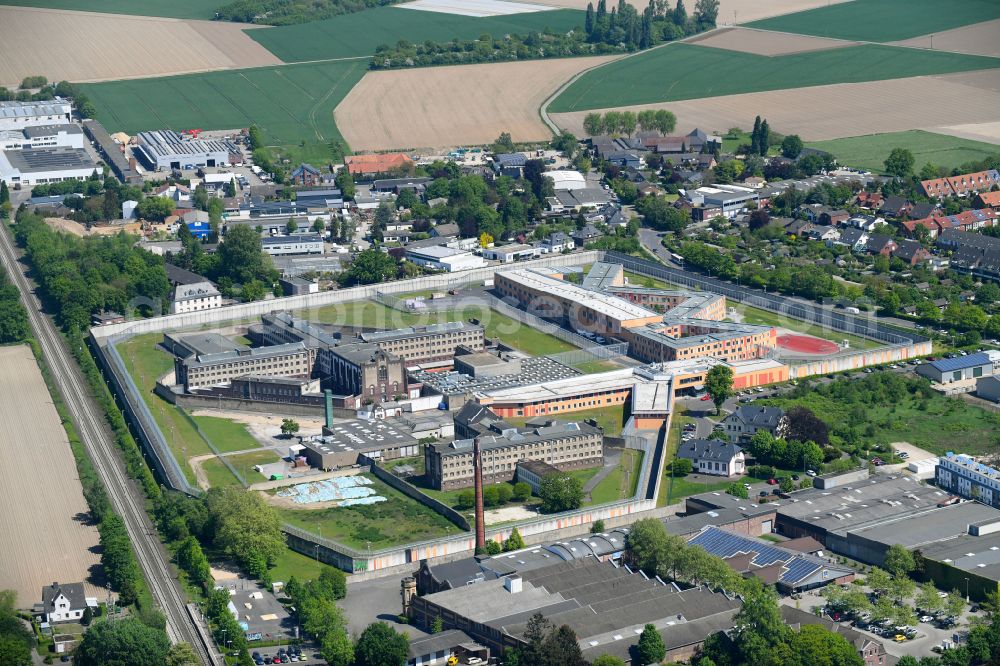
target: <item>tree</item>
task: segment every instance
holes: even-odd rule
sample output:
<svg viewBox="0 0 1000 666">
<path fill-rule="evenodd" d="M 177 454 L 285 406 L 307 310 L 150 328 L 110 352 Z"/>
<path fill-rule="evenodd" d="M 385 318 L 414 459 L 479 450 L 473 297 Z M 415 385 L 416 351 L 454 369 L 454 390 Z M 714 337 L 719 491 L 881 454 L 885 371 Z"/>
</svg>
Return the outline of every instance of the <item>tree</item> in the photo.
<svg viewBox="0 0 1000 666">
<path fill-rule="evenodd" d="M 697 0 L 695 7 L 695 17 L 697 22 L 705 27 L 714 27 L 716 24 L 720 4 L 718 0 Z"/>
<path fill-rule="evenodd" d="M 362 633 L 355 646 L 355 659 L 358 666 L 404 666 L 407 660 L 408 640 L 407 636 L 396 632 L 391 626 L 384 622 L 376 622 L 369 625 Z"/>
<path fill-rule="evenodd" d="M 182 641 L 171 646 L 166 657 L 166 666 L 197 666 L 200 661 L 190 643 Z"/>
<path fill-rule="evenodd" d="M 884 162 L 885 172 L 897 178 L 904 178 L 908 176 L 912 173 L 915 161 L 913 154 L 910 150 L 903 148 L 893 148 Z"/>
<path fill-rule="evenodd" d="M 227 228 L 223 241 L 216 252 L 219 259 L 219 275 L 228 277 L 240 284 L 256 279 L 270 286 L 274 281 L 276 272 L 269 256 L 262 251 L 260 236 L 255 230 L 246 225 L 235 225 Z"/>
<path fill-rule="evenodd" d="M 626 662 L 621 658 L 611 655 L 604 654 L 598 657 L 592 662 L 591 661 L 592 666 L 626 666 Z"/>
<path fill-rule="evenodd" d="M 635 132 L 637 124 L 636 114 L 631 111 L 625 111 L 620 114 L 618 128 L 621 133 L 631 136 Z"/>
<path fill-rule="evenodd" d="M 532 492 L 531 487 L 528 483 L 522 481 L 514 484 L 512 497 L 516 501 L 523 502 L 530 498 Z"/>
<path fill-rule="evenodd" d="M 456 502 L 456 506 L 460 509 L 467 509 L 472 508 L 475 504 L 475 494 L 473 490 L 466 489 L 460 492 L 457 497 Z"/>
<path fill-rule="evenodd" d="M 949 616 L 960 617 L 966 606 L 965 600 L 959 591 L 956 589 L 949 592 L 945 600 L 945 609 Z"/>
<path fill-rule="evenodd" d="M 433 620 L 429 631 L 433 634 L 441 633 L 443 630 L 443 621 L 440 615 L 437 615 Z"/>
<path fill-rule="evenodd" d="M 286 224 L 286 230 L 288 234 L 294 234 L 298 229 L 298 225 L 296 220 L 291 216 Z"/>
<path fill-rule="evenodd" d="M 8 187 L 5 181 L 0 181 L 0 204 L 7 203 L 10 201 L 10 196 Z"/>
<path fill-rule="evenodd" d="M 693 463 L 690 459 L 684 458 L 675 458 L 670 464 L 671 476 L 683 477 L 689 474 L 693 471 Z"/>
<path fill-rule="evenodd" d="M 793 653 L 798 659 L 798 663 L 814 666 L 864 666 L 864 661 L 858 653 L 855 647 L 839 634 L 828 630 L 824 626 L 807 624 L 802 625 L 799 632 L 793 635 L 790 645 Z"/>
<path fill-rule="evenodd" d="M 603 134 L 605 130 L 604 122 L 600 113 L 592 113 L 594 112 L 586 114 L 583 123 L 584 132 L 589 136 L 597 136 Z"/>
<path fill-rule="evenodd" d="M 786 493 L 790 492 L 794 490 L 794 481 L 789 477 L 782 477 L 779 482 L 779 487 L 780 491 Z"/>
<path fill-rule="evenodd" d="M 752 664 L 772 663 L 767 657 L 773 653 L 773 647 L 787 642 L 790 630 L 783 620 L 777 602 L 777 595 L 772 587 L 767 587 L 758 578 L 750 578 L 744 583 L 743 598 L 743 605 L 734 618 L 734 641 L 742 651 L 747 663 Z"/>
<path fill-rule="evenodd" d="M 603 520 L 599 519 L 593 522 L 589 531 L 593 534 L 599 534 L 605 531 L 605 524 Z"/>
<path fill-rule="evenodd" d="M 902 606 L 904 601 L 912 595 L 915 589 L 916 585 L 911 579 L 904 575 L 893 577 L 890 582 L 889 591 L 889 595 L 895 600 L 897 607 Z"/>
<path fill-rule="evenodd" d="M 347 271 L 342 274 L 341 279 L 342 286 L 349 286 L 380 283 L 390 280 L 395 277 L 398 267 L 396 259 L 376 248 L 370 248 L 357 254 Z"/>
<path fill-rule="evenodd" d="M 760 140 L 761 118 L 758 114 L 755 119 L 754 126 L 751 134 L 750 153 L 755 154 L 760 154 Z"/>
<path fill-rule="evenodd" d="M 721 413 L 721 407 L 723 403 L 733 395 L 733 381 L 734 375 L 731 367 L 723 365 L 714 365 L 707 373 L 705 379 L 705 388 L 711 397 L 716 407 L 716 414 Z"/>
<path fill-rule="evenodd" d="M 314 222 L 311 228 L 313 232 L 317 233 L 321 233 L 325 231 L 326 227 L 324 218 L 317 218 Z"/>
<path fill-rule="evenodd" d="M 482 232 L 479 237 L 479 244 L 481 249 L 485 249 L 489 247 L 494 242 L 494 238 L 489 234 L 485 232 Z"/>
<path fill-rule="evenodd" d="M 801 138 L 797 135 L 792 134 L 784 137 L 781 144 L 781 151 L 783 156 L 790 159 L 796 159 L 802 151 L 804 146 Z"/>
<path fill-rule="evenodd" d="M 551 513 L 575 510 L 581 506 L 584 494 L 582 481 L 576 477 L 564 474 L 551 474 L 541 480 L 538 495 L 542 499 L 541 510 L 546 513 Z"/>
<path fill-rule="evenodd" d="M 742 483 L 732 482 L 727 487 L 725 491 L 726 493 L 738 498 L 747 499 L 750 497 L 747 489 Z"/>
<path fill-rule="evenodd" d="M 324 658 L 330 666 L 352 666 L 355 662 L 355 656 L 354 647 L 349 636 L 343 628 L 339 628 L 334 631 L 328 631 L 321 640 L 321 652 Z"/>
<path fill-rule="evenodd" d="M 74 655 L 74 663 L 78 666 L 164 666 L 170 647 L 170 642 L 165 632 L 147 626 L 136 619 L 129 617 L 114 622 L 102 621 L 95 624 L 86 632 Z"/>
<path fill-rule="evenodd" d="M 924 613 L 933 614 L 944 609 L 944 600 L 939 596 L 938 591 L 933 582 L 927 581 L 920 586 L 916 597 L 916 604 Z"/>
<path fill-rule="evenodd" d="M 0 634 L 0 666 L 30 666 L 33 664 L 31 647 L 24 642 L 17 639 L 14 635 L 8 634 Z"/>
<path fill-rule="evenodd" d="M 796 406 L 785 412 L 788 420 L 788 433 L 785 439 L 802 442 L 811 441 L 821 446 L 827 446 L 829 442 L 828 426 L 809 409 L 802 406 Z"/>
<path fill-rule="evenodd" d="M 653 624 L 646 624 L 640 635 L 637 647 L 639 658 L 641 664 L 653 664 L 662 662 L 666 654 L 666 649 L 661 636 Z"/>
<path fill-rule="evenodd" d="M 231 486 L 211 489 L 206 496 L 207 506 L 214 525 L 214 545 L 236 559 L 251 575 L 263 579 L 267 574 L 267 568 L 272 567 L 285 547 L 285 538 L 281 528 L 281 521 L 275 509 L 258 494 Z"/>
<path fill-rule="evenodd" d="M 492 149 L 494 153 L 511 153 L 515 152 L 516 148 L 512 140 L 511 134 L 508 132 L 502 132 L 494 143 Z"/>
<path fill-rule="evenodd" d="M 155 197 L 146 197 L 139 201 L 136 207 L 136 213 L 141 219 L 157 221 L 163 221 L 167 216 L 171 215 L 174 209 L 174 203 L 172 199 L 165 197 L 153 196 Z"/>
<path fill-rule="evenodd" d="M 771 136 L 768 122 L 765 118 L 761 123 L 758 141 L 759 141 L 759 154 L 762 156 L 766 156 L 769 150 Z"/>
<path fill-rule="evenodd" d="M 912 553 L 903 546 L 899 544 L 894 544 L 887 549 L 884 559 L 884 567 L 895 577 L 905 577 L 915 569 L 915 561 Z"/>
<path fill-rule="evenodd" d="M 661 521 L 654 519 L 640 519 L 633 524 L 627 536 L 627 546 L 639 568 L 648 573 L 656 575 L 661 562 L 667 561 L 668 535 Z"/>
<path fill-rule="evenodd" d="M 93 611 L 89 605 L 84 611 L 83 615 L 81 619 L 81 624 L 88 627 L 93 620 Z"/>
<path fill-rule="evenodd" d="M 289 437 L 300 431 L 300 424 L 293 419 L 283 418 L 281 425 L 281 431 L 284 436 Z"/>
<path fill-rule="evenodd" d="M 504 551 L 515 551 L 527 547 L 516 526 L 512 530 L 508 538 L 504 543 Z"/>
<path fill-rule="evenodd" d="M 655 117 L 655 126 L 658 131 L 663 134 L 668 134 L 674 131 L 676 124 L 676 117 L 673 112 L 663 109 L 655 110 L 654 119 Z"/>
<path fill-rule="evenodd" d="M 588 662 L 584 660 L 575 632 L 567 625 L 562 625 L 547 636 L 543 644 L 543 651 L 545 655 L 545 663 L 554 666 L 586 666 Z"/>
<path fill-rule="evenodd" d="M 878 595 L 881 596 L 887 593 L 891 586 L 891 577 L 886 571 L 878 567 L 873 567 L 867 575 L 866 580 L 867 585 Z"/>
<path fill-rule="evenodd" d="M 340 189 L 345 200 L 351 200 L 355 197 L 356 189 L 353 177 L 349 170 L 345 167 L 338 172 L 335 178 L 335 183 L 338 189 Z"/>
<path fill-rule="evenodd" d="M 646 224 L 656 229 L 675 232 L 681 231 L 691 220 L 689 212 L 675 207 L 664 197 L 654 197 L 650 196 L 639 199 L 636 205 L 636 209 L 643 217 Z"/>
</svg>

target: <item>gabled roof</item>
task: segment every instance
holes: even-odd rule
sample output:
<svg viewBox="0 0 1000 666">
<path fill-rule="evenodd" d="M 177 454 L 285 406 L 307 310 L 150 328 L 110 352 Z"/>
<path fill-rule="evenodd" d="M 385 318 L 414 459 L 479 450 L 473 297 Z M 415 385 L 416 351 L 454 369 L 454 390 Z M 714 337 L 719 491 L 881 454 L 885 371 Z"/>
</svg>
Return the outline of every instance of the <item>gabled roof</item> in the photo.
<svg viewBox="0 0 1000 666">
<path fill-rule="evenodd" d="M 936 360 L 929 363 L 932 367 L 941 372 L 947 372 L 975 367 L 983 365 L 988 365 L 992 363 L 991 358 L 985 353 L 976 353 L 965 356 L 960 356 L 953 358 Z"/>
<path fill-rule="evenodd" d="M 718 440 L 694 439 L 682 443 L 677 452 L 677 457 L 693 460 L 705 460 L 730 461 L 743 450 L 739 446 Z"/>
<path fill-rule="evenodd" d="M 746 424 L 771 429 L 778 427 L 779 423 L 784 416 L 784 410 L 777 407 L 769 407 L 741 406 L 732 413 L 727 419 L 734 418 L 739 420 Z"/>
<path fill-rule="evenodd" d="M 44 612 L 47 613 L 55 611 L 55 600 L 61 595 L 65 597 L 70 603 L 70 608 L 75 610 L 87 607 L 83 583 L 76 583 L 62 584 L 55 582 L 50 586 L 45 586 L 42 590 L 42 603 Z"/>
</svg>

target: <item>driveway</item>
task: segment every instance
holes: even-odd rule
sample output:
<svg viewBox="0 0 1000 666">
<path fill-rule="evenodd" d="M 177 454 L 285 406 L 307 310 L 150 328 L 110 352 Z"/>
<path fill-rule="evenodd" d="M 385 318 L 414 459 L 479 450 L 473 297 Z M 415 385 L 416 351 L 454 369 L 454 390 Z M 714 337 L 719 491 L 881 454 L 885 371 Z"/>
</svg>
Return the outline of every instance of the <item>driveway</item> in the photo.
<svg viewBox="0 0 1000 666">
<path fill-rule="evenodd" d="M 670 253 L 661 243 L 662 233 L 650 228 L 639 228 L 638 233 L 641 245 L 652 253 L 662 262 L 668 266 L 674 268 L 683 268 L 671 258 Z"/>
</svg>

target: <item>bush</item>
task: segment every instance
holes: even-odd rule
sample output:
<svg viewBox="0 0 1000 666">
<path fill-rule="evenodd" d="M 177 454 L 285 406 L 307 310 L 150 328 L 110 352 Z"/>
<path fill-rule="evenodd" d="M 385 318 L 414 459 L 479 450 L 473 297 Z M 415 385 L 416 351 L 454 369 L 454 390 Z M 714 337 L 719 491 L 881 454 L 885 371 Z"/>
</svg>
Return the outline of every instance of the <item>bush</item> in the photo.
<svg viewBox="0 0 1000 666">
<path fill-rule="evenodd" d="M 505 483 L 497 486 L 498 498 L 498 503 L 502 505 L 510 501 L 513 495 L 513 487 L 509 484 Z"/>
<path fill-rule="evenodd" d="M 529 499 L 532 493 L 530 484 L 523 482 L 519 482 L 513 485 L 513 492 L 512 496 L 515 501 L 523 502 Z"/>
<path fill-rule="evenodd" d="M 470 509 L 474 507 L 475 503 L 475 496 L 474 491 L 470 489 L 466 489 L 459 493 L 456 502 L 457 509 Z"/>
</svg>

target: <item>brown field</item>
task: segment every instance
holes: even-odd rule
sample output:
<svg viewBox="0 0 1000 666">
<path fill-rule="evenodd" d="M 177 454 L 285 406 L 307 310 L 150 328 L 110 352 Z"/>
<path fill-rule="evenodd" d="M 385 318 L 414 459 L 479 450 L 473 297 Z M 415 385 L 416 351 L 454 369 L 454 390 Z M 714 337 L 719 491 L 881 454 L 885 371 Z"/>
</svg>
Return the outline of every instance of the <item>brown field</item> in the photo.
<svg viewBox="0 0 1000 666">
<path fill-rule="evenodd" d="M 547 97 L 576 74 L 594 66 L 608 62 L 612 56 L 492 64 L 434 67 L 417 69 L 370 72 L 357 84 L 334 111 L 336 124 L 353 150 L 440 148 L 492 142 L 503 131 L 510 132 L 514 141 L 546 140 L 551 134 L 538 115 L 538 109 Z"/>
<path fill-rule="evenodd" d="M 757 114 L 767 118 L 771 127 L 784 134 L 799 134 L 804 140 L 819 140 L 916 129 L 932 129 L 959 124 L 995 122 L 1000 102 L 1000 70 L 989 70 L 981 72 L 848 84 L 842 84 L 734 95 L 649 105 L 642 105 L 619 108 L 634 110 L 668 108 L 678 116 L 677 133 L 686 132 L 698 126 L 708 131 L 724 132 L 731 127 L 747 128 Z M 580 136 L 584 136 L 582 125 L 586 111 L 550 115 L 556 124 Z M 961 99 L 963 104 L 885 104 L 886 99 Z"/>
<path fill-rule="evenodd" d="M 29 608 L 40 600 L 41 587 L 54 582 L 86 582 L 87 596 L 103 596 L 103 590 L 88 581 L 92 569 L 99 569 L 99 555 L 95 552 L 99 539 L 97 529 L 80 521 L 77 516 L 86 516 L 88 511 L 66 435 L 30 349 L 26 346 L 0 347 L 0 411 L 0 479 L 0 509 L 3 513 L 4 545 L 0 549 L 0 589 L 16 590 L 19 607 Z"/>
<path fill-rule="evenodd" d="M 721 0 L 718 18 L 718 25 L 731 25 L 735 23 L 746 23 L 779 15 L 803 11 L 832 4 L 837 4 L 851 0 Z M 588 3 L 595 0 L 532 0 L 537 3 L 560 7 L 586 9 Z M 628 0 L 633 5 L 641 12 L 649 4 L 640 0 Z M 694 2 L 686 2 L 689 14 L 693 12 Z"/>
<path fill-rule="evenodd" d="M 811 51 L 826 50 L 856 45 L 856 43 L 842 40 L 787 33 L 763 31 L 745 28 L 733 28 L 714 32 L 701 39 L 693 39 L 687 41 L 703 46 L 766 56 L 777 56 Z"/>
<path fill-rule="evenodd" d="M 987 56 L 1000 57 L 1000 19 L 998 19 L 922 36 L 894 43 L 897 45 L 924 48 Z"/>
<path fill-rule="evenodd" d="M 0 42 L 3 46 L 3 56 L 0 60 L 0 84 L 16 85 L 27 75 L 45 75 L 50 81 L 67 80 L 82 82 L 145 77 L 201 71 L 280 64 L 280 60 L 246 35 L 241 24 L 104 14 L 6 6 L 0 8 Z"/>
<path fill-rule="evenodd" d="M 934 130 L 939 133 L 945 134 L 977 141 L 981 141 L 989 143 L 1000 144 L 1000 121 L 995 122 L 979 123 L 939 127 Z"/>
</svg>

